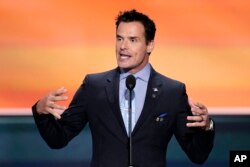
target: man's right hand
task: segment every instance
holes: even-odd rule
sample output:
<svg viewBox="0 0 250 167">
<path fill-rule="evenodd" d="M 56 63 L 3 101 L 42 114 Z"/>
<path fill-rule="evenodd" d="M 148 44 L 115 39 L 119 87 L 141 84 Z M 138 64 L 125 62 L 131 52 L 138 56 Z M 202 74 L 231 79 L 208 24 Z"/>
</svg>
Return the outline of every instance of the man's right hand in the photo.
<svg viewBox="0 0 250 167">
<path fill-rule="evenodd" d="M 38 101 L 37 106 L 36 104 L 36 109 L 39 115 L 40 114 L 52 114 L 55 118 L 60 119 L 62 113 L 66 108 L 67 107 L 56 104 L 56 102 L 63 101 L 67 100 L 68 98 L 68 97 L 64 95 L 67 91 L 68 90 L 63 87 L 62 87 L 57 90 L 50 93 Z"/>
</svg>

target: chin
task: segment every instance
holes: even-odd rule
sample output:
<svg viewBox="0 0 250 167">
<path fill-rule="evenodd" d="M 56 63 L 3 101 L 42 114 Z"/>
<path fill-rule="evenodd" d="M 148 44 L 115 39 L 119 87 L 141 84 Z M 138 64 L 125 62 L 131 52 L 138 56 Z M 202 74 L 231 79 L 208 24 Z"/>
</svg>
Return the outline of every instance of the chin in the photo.
<svg viewBox="0 0 250 167">
<path fill-rule="evenodd" d="M 119 68 L 123 69 L 125 71 L 130 71 L 131 69 L 131 67 L 129 66 L 118 64 Z"/>
<path fill-rule="evenodd" d="M 118 63 L 118 66 L 121 68 L 130 68 L 132 66 L 130 66 L 126 63 Z"/>
</svg>

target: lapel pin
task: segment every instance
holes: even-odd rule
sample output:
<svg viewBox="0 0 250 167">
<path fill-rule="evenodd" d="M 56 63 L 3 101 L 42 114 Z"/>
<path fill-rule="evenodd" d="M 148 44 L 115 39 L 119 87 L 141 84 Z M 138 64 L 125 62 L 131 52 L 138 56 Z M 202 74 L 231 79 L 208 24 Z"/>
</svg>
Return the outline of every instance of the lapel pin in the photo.
<svg viewBox="0 0 250 167">
<path fill-rule="evenodd" d="M 152 94 L 152 98 L 156 98 L 158 90 L 158 88 L 153 88 L 153 92 L 155 93 Z"/>
<path fill-rule="evenodd" d="M 153 88 L 154 93 L 155 92 L 158 92 L 158 88 Z"/>
</svg>

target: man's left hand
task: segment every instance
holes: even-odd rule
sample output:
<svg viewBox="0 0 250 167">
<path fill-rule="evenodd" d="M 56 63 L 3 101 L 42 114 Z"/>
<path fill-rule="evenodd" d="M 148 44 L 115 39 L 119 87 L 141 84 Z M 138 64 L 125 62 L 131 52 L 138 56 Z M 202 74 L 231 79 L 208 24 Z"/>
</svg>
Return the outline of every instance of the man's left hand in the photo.
<svg viewBox="0 0 250 167">
<path fill-rule="evenodd" d="M 205 130 L 209 130 L 210 128 L 210 121 L 207 108 L 206 106 L 200 103 L 196 102 L 194 102 L 190 99 L 188 99 L 188 102 L 191 108 L 191 109 L 193 116 L 187 116 L 187 120 L 190 121 L 187 123 L 187 127 L 196 127 L 201 128 Z"/>
</svg>

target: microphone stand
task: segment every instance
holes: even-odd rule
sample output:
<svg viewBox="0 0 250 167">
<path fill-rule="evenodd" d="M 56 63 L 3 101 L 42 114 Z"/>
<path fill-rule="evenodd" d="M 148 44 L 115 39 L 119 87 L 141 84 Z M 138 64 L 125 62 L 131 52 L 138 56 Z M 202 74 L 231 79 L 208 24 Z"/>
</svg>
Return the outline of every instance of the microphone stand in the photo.
<svg viewBox="0 0 250 167">
<path fill-rule="evenodd" d="M 129 144 L 129 166 L 127 167 L 134 167 L 132 164 L 133 160 L 132 159 L 132 90 L 129 90 L 129 105 L 128 112 L 129 116 L 128 121 L 128 128 Z"/>
<path fill-rule="evenodd" d="M 129 166 L 127 167 L 135 167 L 133 166 L 132 155 L 132 91 L 134 88 L 136 84 L 136 80 L 134 76 L 133 75 L 129 75 L 126 80 L 126 86 L 129 91 L 129 101 L 128 116 L 129 114 L 128 123 L 128 132 L 129 146 L 128 150 L 129 149 L 128 153 L 129 155 L 128 154 L 129 160 Z"/>
</svg>

